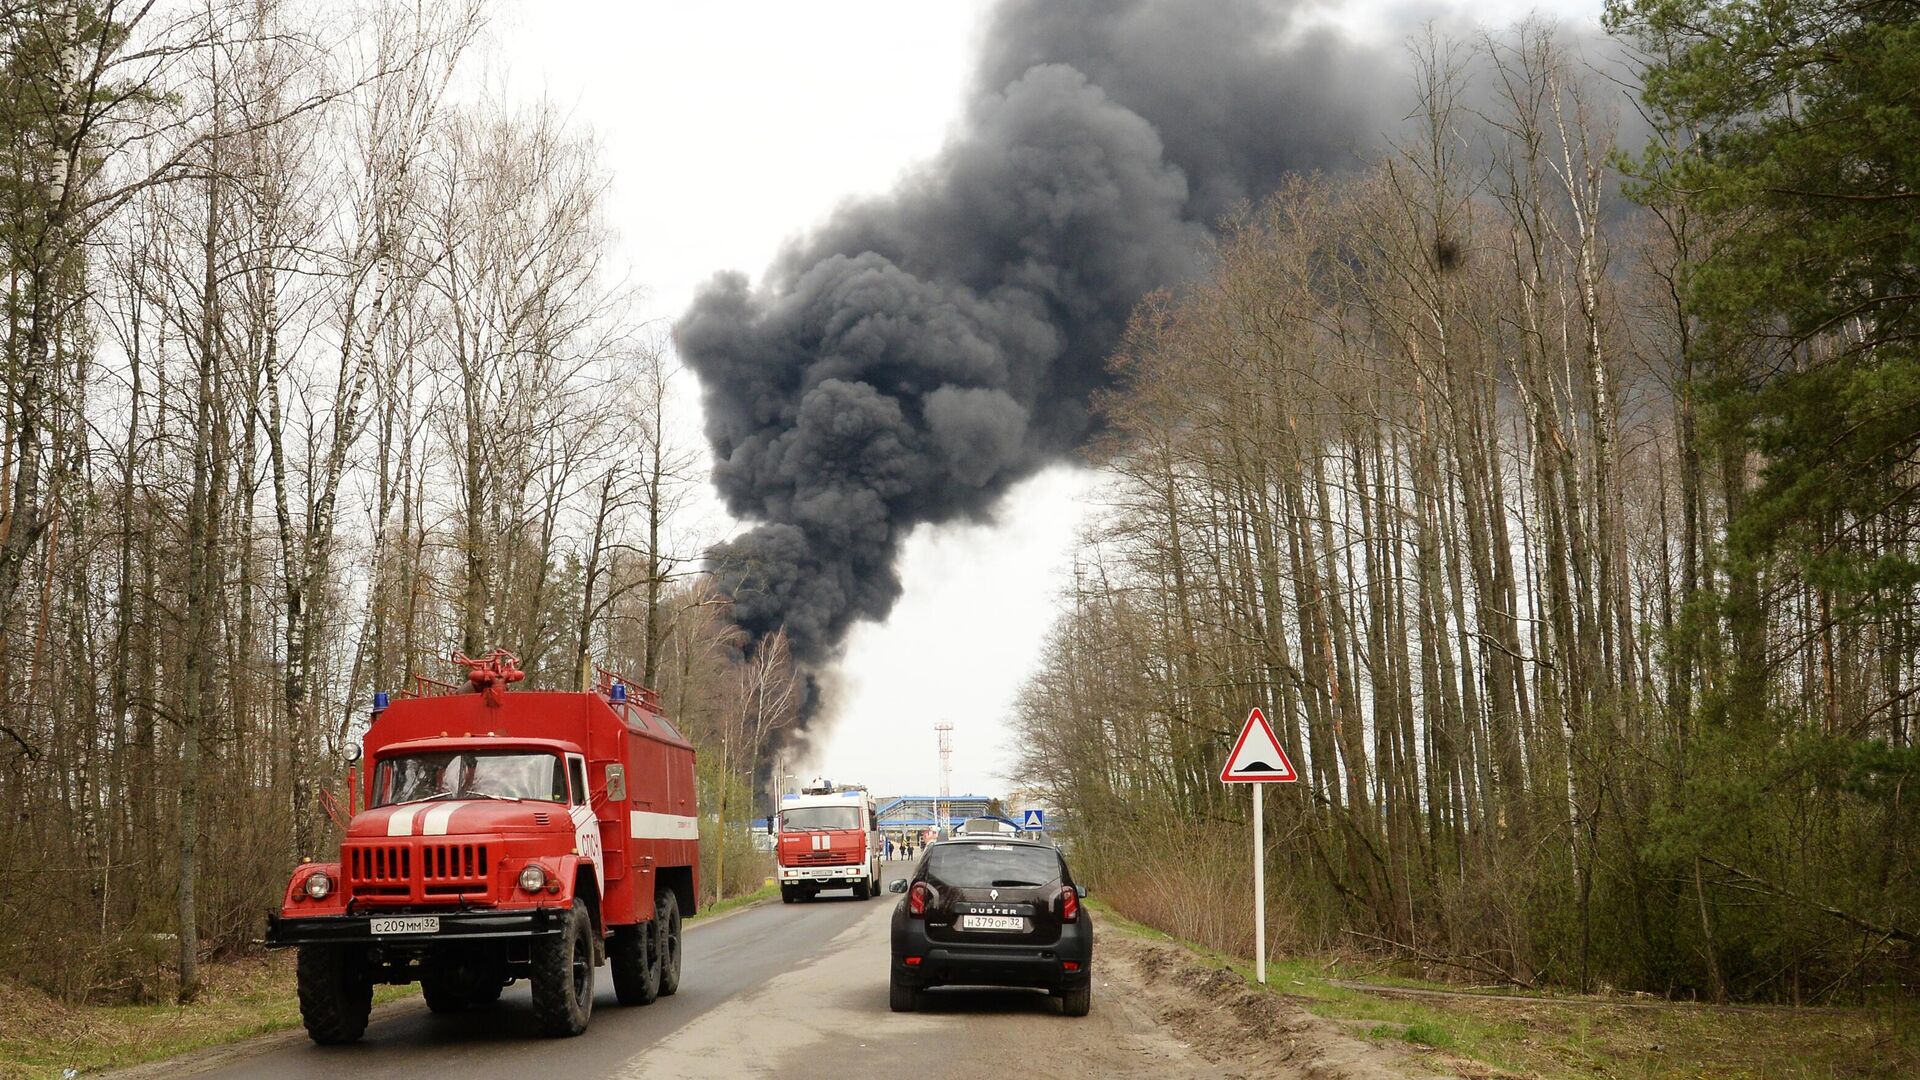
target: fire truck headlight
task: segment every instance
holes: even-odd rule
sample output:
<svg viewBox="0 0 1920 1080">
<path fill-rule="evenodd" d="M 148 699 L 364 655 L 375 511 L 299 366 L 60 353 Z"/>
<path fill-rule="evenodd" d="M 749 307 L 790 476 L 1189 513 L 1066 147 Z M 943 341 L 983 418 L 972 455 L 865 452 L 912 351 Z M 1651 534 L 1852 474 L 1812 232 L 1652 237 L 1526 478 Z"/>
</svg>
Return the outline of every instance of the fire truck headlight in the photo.
<svg viewBox="0 0 1920 1080">
<path fill-rule="evenodd" d="M 518 880 L 520 888 L 528 892 L 537 892 L 547 884 L 547 873 L 544 867 L 537 863 L 531 863 L 521 870 Z"/>
<path fill-rule="evenodd" d="M 305 878 L 304 889 L 307 895 L 316 901 L 324 899 L 332 892 L 333 883 L 329 875 L 322 871 L 316 871 Z"/>
</svg>

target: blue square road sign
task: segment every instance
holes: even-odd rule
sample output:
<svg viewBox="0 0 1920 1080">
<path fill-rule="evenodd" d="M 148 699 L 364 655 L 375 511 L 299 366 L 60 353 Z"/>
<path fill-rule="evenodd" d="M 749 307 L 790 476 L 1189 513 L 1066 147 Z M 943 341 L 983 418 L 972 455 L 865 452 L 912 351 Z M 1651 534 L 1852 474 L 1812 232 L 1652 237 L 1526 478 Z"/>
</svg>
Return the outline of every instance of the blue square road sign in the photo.
<svg viewBox="0 0 1920 1080">
<path fill-rule="evenodd" d="M 1022 830 L 1044 830 L 1044 812 L 1039 809 L 1029 809 L 1023 812 Z"/>
</svg>

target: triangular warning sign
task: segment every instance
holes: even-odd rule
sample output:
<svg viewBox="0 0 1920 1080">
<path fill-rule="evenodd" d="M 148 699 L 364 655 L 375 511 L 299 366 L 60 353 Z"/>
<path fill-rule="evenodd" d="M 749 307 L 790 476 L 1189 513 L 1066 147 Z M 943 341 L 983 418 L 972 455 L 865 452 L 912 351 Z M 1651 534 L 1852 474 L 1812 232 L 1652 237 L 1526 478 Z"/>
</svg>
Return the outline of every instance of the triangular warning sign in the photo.
<svg viewBox="0 0 1920 1080">
<path fill-rule="evenodd" d="M 1296 782 L 1298 775 L 1262 711 L 1256 707 L 1251 710 L 1221 773 L 1221 781 L 1231 783 Z"/>
</svg>

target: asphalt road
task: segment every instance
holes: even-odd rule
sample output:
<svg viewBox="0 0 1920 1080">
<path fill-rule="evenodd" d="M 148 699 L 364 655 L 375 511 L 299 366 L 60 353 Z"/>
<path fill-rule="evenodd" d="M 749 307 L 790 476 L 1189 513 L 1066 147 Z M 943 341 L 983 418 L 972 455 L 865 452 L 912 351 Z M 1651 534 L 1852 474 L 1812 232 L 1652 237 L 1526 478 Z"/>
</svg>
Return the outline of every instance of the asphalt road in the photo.
<svg viewBox="0 0 1920 1080">
<path fill-rule="evenodd" d="M 687 929 L 681 991 L 646 1007 L 623 1008 L 615 1002 L 606 968 L 599 969 L 595 1011 L 588 1031 L 575 1039 L 551 1040 L 535 1033 L 524 981 L 508 989 L 499 1006 L 478 1013 L 440 1016 L 416 1001 L 378 1013 L 361 1043 L 342 1047 L 315 1047 L 300 1034 L 271 1037 L 222 1052 L 139 1069 L 140 1077 L 305 1078 L 334 1080 L 346 1074 L 392 1080 L 419 1077 L 705 1078 L 820 1073 L 849 1077 L 912 1075 L 921 1079 L 1027 1073 L 1048 1060 L 1077 1075 L 1218 1076 L 1098 975 L 1092 1017 L 1069 1020 L 1043 992 L 936 990 L 921 1013 L 900 1016 L 887 1010 L 888 918 L 898 898 L 888 894 L 864 903 L 833 893 L 807 904 L 767 904 Z M 900 863 L 889 868 L 888 879 L 905 874 Z"/>
</svg>

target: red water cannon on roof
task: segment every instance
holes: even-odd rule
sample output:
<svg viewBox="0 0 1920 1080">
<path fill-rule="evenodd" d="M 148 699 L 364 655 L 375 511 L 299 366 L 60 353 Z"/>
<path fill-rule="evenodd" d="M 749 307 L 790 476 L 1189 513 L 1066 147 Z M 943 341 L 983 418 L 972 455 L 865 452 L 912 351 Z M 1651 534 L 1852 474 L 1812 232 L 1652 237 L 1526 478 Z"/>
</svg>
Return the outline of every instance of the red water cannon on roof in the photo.
<svg viewBox="0 0 1920 1080">
<path fill-rule="evenodd" d="M 479 658 L 469 658 L 462 652 L 454 652 L 452 662 L 468 667 L 468 680 L 475 692 L 481 693 L 487 705 L 497 707 L 501 704 L 500 694 L 511 684 L 524 680 L 525 672 L 520 669 L 518 657 L 504 648 L 497 648 Z"/>
</svg>

